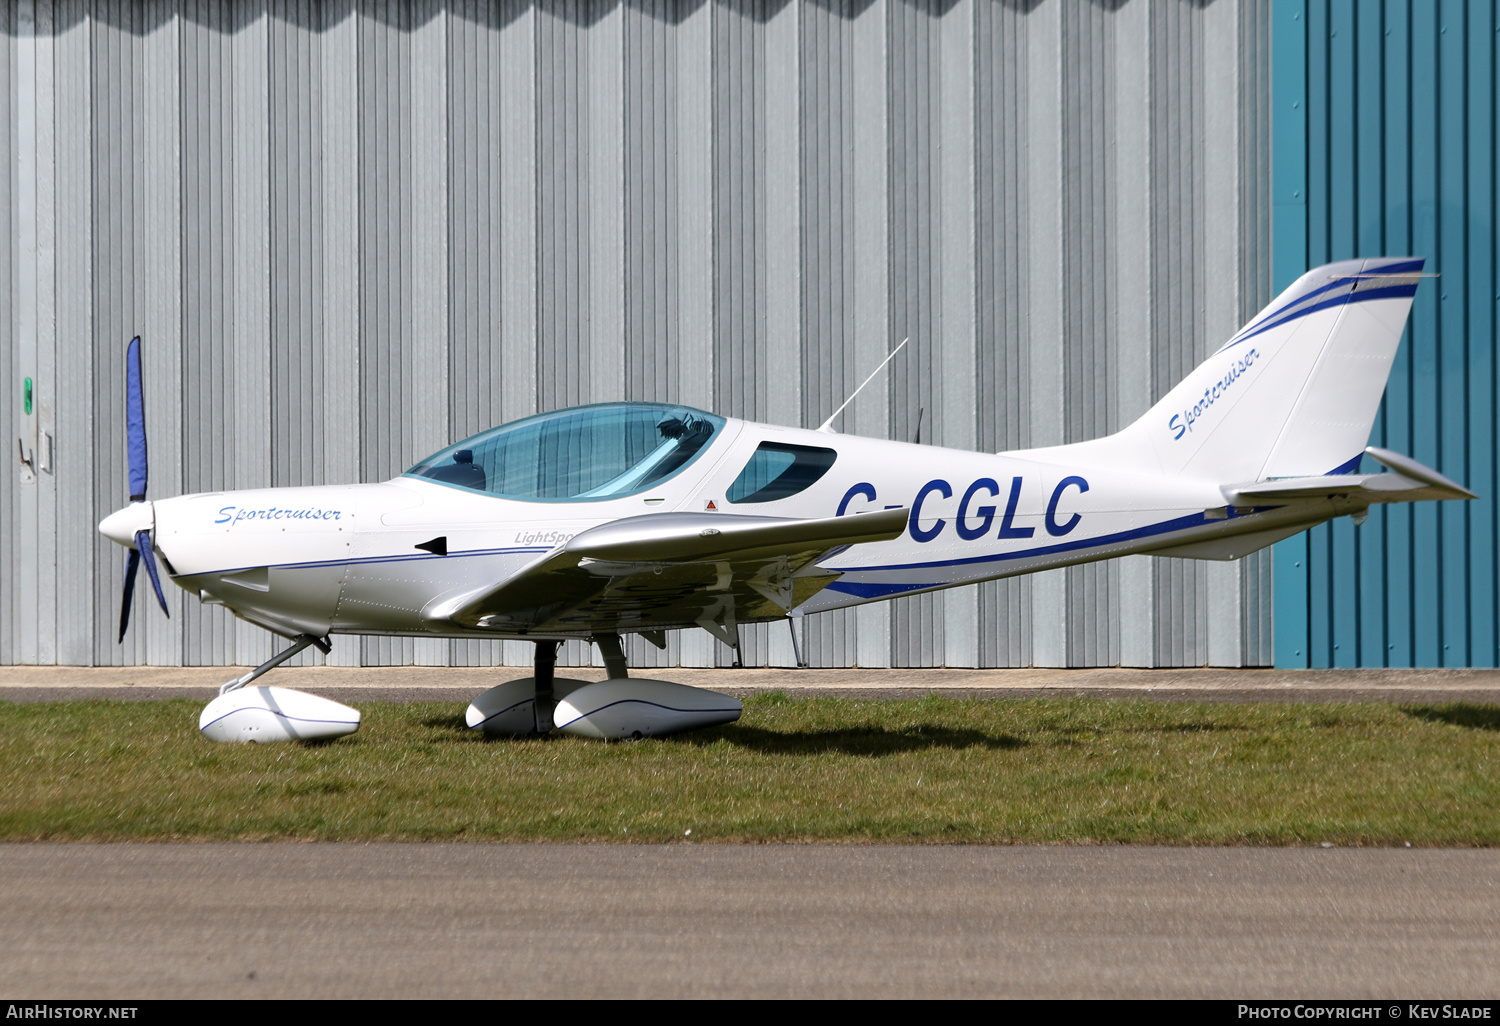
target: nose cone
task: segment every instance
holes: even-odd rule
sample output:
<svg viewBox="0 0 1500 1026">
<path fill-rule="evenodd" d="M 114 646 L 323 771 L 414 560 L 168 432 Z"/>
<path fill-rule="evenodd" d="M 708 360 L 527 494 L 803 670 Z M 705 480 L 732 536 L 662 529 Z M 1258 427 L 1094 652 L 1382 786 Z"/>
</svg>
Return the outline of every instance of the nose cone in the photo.
<svg viewBox="0 0 1500 1026">
<path fill-rule="evenodd" d="M 154 525 L 154 504 L 148 500 L 134 503 L 113 513 L 100 522 L 98 529 L 101 534 L 123 547 L 133 548 L 136 533 L 143 530 L 151 530 Z"/>
</svg>

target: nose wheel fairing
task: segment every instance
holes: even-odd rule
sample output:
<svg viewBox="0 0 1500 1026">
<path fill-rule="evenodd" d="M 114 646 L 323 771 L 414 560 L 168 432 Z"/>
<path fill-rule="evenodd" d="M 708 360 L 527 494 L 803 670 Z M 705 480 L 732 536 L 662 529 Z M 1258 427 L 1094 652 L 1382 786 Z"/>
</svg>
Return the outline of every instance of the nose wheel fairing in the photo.
<svg viewBox="0 0 1500 1026">
<path fill-rule="evenodd" d="M 258 686 L 229 691 L 209 703 L 200 715 L 199 730 L 209 740 L 249 743 L 296 740 L 307 741 L 323 741 L 354 733 L 361 723 L 360 711 L 331 700 L 292 689 L 266 686 Z"/>
<path fill-rule="evenodd" d="M 216 741 L 250 743 L 294 740 L 324 741 L 354 733 L 361 723 L 360 711 L 329 699 L 288 688 L 247 685 L 312 645 L 326 654 L 331 649 L 327 639 L 304 634 L 296 638 L 293 644 L 249 672 L 222 685 L 218 696 L 205 707 L 200 716 L 199 730 L 207 739 Z"/>
</svg>

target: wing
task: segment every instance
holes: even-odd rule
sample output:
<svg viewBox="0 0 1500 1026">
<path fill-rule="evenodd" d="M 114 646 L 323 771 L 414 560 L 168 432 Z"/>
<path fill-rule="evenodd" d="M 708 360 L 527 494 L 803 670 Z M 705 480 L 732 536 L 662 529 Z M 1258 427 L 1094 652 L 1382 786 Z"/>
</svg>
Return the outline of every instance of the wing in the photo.
<svg viewBox="0 0 1500 1026">
<path fill-rule="evenodd" d="M 836 548 L 897 538 L 906 528 L 909 510 L 900 508 L 850 516 L 804 520 L 711 513 L 666 513 L 627 518 L 585 531 L 515 576 L 499 584 L 440 601 L 425 612 L 426 619 L 501 631 L 584 633 L 599 630 L 633 632 L 698 625 L 726 638 L 738 623 L 783 616 L 840 575 L 815 566 L 818 559 Z"/>
</svg>

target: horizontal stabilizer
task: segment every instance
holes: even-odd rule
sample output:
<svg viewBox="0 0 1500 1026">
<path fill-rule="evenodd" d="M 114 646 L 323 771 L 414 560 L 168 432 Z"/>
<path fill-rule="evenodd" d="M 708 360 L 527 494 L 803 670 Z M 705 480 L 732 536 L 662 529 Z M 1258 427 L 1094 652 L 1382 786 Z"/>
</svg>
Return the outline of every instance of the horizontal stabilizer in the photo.
<svg viewBox="0 0 1500 1026">
<path fill-rule="evenodd" d="M 1384 449 L 1367 445 L 1365 452 L 1388 469 L 1408 478 L 1449 493 L 1443 498 L 1464 499 L 1478 498 L 1476 494 L 1434 470 L 1409 457 Z"/>
<path fill-rule="evenodd" d="M 1435 500 L 1463 500 L 1477 498 L 1476 494 L 1430 468 L 1402 455 L 1374 447 L 1367 447 L 1366 453 L 1394 472 L 1377 474 L 1340 474 L 1278 479 L 1227 486 L 1222 490 L 1231 506 L 1283 506 L 1306 502 L 1343 499 L 1372 504 Z"/>
</svg>

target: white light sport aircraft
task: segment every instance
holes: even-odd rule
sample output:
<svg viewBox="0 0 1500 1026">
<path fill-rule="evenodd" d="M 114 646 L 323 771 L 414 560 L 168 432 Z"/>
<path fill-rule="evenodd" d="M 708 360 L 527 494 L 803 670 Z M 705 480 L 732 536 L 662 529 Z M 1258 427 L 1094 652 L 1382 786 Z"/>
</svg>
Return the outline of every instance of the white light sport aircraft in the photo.
<svg viewBox="0 0 1500 1026">
<path fill-rule="evenodd" d="M 619 635 L 637 632 L 662 647 L 665 630 L 698 626 L 736 647 L 738 626 L 1138 552 L 1229 561 L 1336 516 L 1364 517 L 1371 503 L 1474 498 L 1467 489 L 1407 457 L 1365 446 L 1424 264 L 1421 259 L 1385 258 L 1340 262 L 1307 272 L 1141 418 L 1112 436 L 1074 444 L 995 455 L 745 422 L 667 403 L 608 403 L 545 413 L 499 427 L 449 447 L 386 483 L 237 491 L 148 500 L 138 338 L 128 352 L 127 393 L 131 504 L 102 521 L 100 532 L 129 549 L 121 627 L 123 637 L 141 555 L 164 611 L 155 555 L 177 585 L 293 642 L 289 648 L 223 688 L 199 721 L 204 735 L 219 740 L 313 739 L 348 734 L 358 727 L 358 711 L 291 689 L 246 685 L 310 644 L 327 651 L 331 633 L 535 641 L 535 674 L 477 695 L 466 716 L 469 726 L 506 736 L 561 731 L 607 739 L 659 735 L 736 720 L 741 703 L 712 691 L 628 676 Z M 556 645 L 572 637 L 599 645 L 609 678 L 592 684 L 554 676 Z M 1392 472 L 1369 475 L 1354 472 L 1365 452 Z"/>
</svg>

